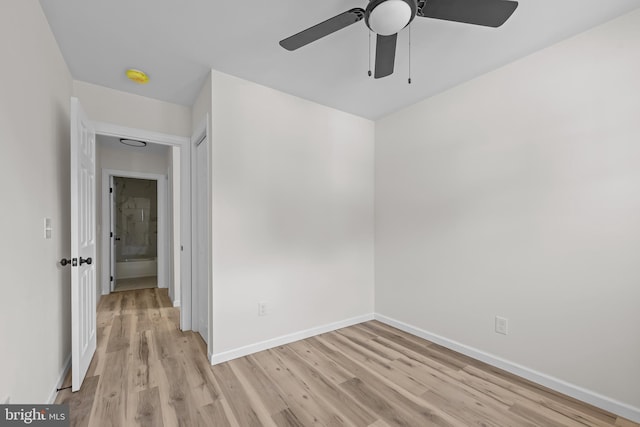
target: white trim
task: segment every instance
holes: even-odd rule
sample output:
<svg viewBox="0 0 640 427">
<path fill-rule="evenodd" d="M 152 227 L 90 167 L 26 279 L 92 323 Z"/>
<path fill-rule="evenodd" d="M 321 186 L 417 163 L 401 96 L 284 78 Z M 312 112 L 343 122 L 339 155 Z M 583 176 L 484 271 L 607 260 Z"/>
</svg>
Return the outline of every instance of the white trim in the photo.
<svg viewBox="0 0 640 427">
<path fill-rule="evenodd" d="M 108 177 L 109 193 L 107 197 L 109 206 L 108 213 L 109 211 L 109 218 L 108 225 L 110 229 L 108 246 L 109 248 L 109 276 L 114 278 L 113 282 L 109 277 L 106 286 L 103 281 L 102 288 L 102 293 L 105 294 L 105 287 L 109 293 L 114 291 L 116 272 L 116 263 L 111 261 L 115 256 L 115 240 L 111 238 L 111 231 L 116 229 L 115 216 L 115 194 L 112 193 L 110 189 L 114 187 L 114 182 L 115 180 L 113 175 Z M 100 227 L 102 229 L 106 221 L 104 219 L 104 209 Z M 100 178 L 104 183 L 104 175 Z M 104 186 L 101 194 L 105 193 Z M 105 276 L 100 280 L 104 280 Z M 103 263 L 102 265 L 107 265 Z"/>
<path fill-rule="evenodd" d="M 374 314 L 363 315 L 328 324 L 323 325 L 256 343 L 220 353 L 216 354 L 208 354 L 212 365 L 217 364 L 265 350 L 308 338 L 314 336 L 350 326 L 372 320 L 374 319 Z"/>
<path fill-rule="evenodd" d="M 181 276 L 180 296 L 174 296 L 185 302 L 185 294 L 190 297 L 191 279 L 191 194 L 191 168 L 191 146 L 189 137 L 178 136 L 122 126 L 104 122 L 92 121 L 97 135 L 120 137 L 127 137 L 164 145 L 176 146 L 180 148 L 180 196 L 181 216 L 180 231 L 181 241 L 179 245 L 184 249 L 180 252 Z M 191 330 L 191 319 L 190 306 L 180 308 L 180 330 Z"/>
<path fill-rule="evenodd" d="M 211 354 L 212 350 L 213 336 L 213 327 L 212 323 L 213 315 L 212 311 L 213 303 L 213 226 L 212 215 L 213 209 L 212 205 L 213 201 L 212 188 L 212 143 L 210 140 L 211 133 L 209 112 L 200 121 L 196 127 L 190 139 L 191 152 L 190 157 L 191 167 L 190 171 L 191 181 L 191 221 L 192 227 L 190 231 L 191 243 L 191 254 L 196 253 L 197 247 L 197 236 L 204 231 L 197 230 L 196 217 L 196 161 L 195 157 L 196 153 L 196 147 L 206 141 L 207 145 L 207 165 L 208 187 L 207 191 L 208 195 L 208 217 L 209 229 L 207 230 L 209 235 L 208 247 L 209 253 L 208 271 L 207 320 L 207 353 Z M 192 330 L 194 328 L 194 323 L 193 318 L 198 314 L 194 307 L 194 297 L 199 297 L 197 294 L 197 285 L 194 286 L 192 281 L 192 285 L 189 290 L 189 294 L 183 293 L 181 301 L 188 309 L 182 311 L 191 313 L 188 320 Z M 196 279 L 197 257 L 191 258 L 190 273 L 193 282 Z"/>
<path fill-rule="evenodd" d="M 379 321 L 408 333 L 435 343 L 457 352 L 473 358 L 521 377 L 556 391 L 633 421 L 640 422 L 640 409 L 576 385 L 507 360 L 433 333 L 424 330 L 389 317 L 377 313 L 373 316 Z"/>
<path fill-rule="evenodd" d="M 166 196 L 167 187 L 166 182 L 166 175 L 150 173 L 145 173 L 104 168 L 102 171 L 102 223 L 105 224 L 105 219 L 109 217 L 109 224 L 111 224 L 110 216 L 111 212 L 109 187 L 111 183 L 111 176 L 130 178 L 153 180 L 157 182 L 157 211 L 158 223 L 157 246 L 157 272 L 158 288 L 164 288 L 168 287 L 168 279 L 165 268 L 160 268 L 168 262 L 168 248 L 166 246 L 166 236 L 169 232 L 166 217 L 166 203 L 168 198 Z M 102 295 L 110 294 L 111 256 L 110 245 L 111 247 L 110 227 L 102 227 L 102 265 L 110 268 L 102 268 Z"/>
<path fill-rule="evenodd" d="M 173 303 L 173 307 L 180 307 L 180 300 L 174 300 Z"/>
<path fill-rule="evenodd" d="M 180 204 L 182 187 L 180 183 L 181 165 L 180 154 L 181 156 L 181 147 L 171 145 L 169 155 L 171 156 L 170 163 L 167 173 L 168 179 L 168 195 L 170 199 L 168 205 L 168 216 L 172 225 L 170 234 L 167 236 L 171 255 L 171 262 L 167 265 L 170 278 L 169 294 L 173 303 L 180 301 L 181 289 L 181 269 L 186 267 L 181 264 L 182 255 L 181 244 L 181 229 L 180 225 L 183 221 L 181 217 L 182 213 Z"/>
<path fill-rule="evenodd" d="M 64 363 L 64 365 L 58 377 L 58 378 L 47 399 L 46 404 L 52 404 L 54 403 L 58 393 L 57 389 L 61 387 L 68 373 L 71 368 L 71 354 L 70 352 Z"/>
</svg>

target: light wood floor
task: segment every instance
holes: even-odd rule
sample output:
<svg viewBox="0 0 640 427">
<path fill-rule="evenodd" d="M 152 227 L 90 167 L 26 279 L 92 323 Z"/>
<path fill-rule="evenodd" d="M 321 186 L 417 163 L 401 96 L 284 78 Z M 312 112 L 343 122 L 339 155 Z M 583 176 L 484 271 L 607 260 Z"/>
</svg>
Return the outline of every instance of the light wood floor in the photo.
<svg viewBox="0 0 640 427">
<path fill-rule="evenodd" d="M 56 403 L 69 403 L 72 426 L 213 426 L 217 427 L 290 426 L 462 426 L 634 426 L 638 425 L 551 391 L 375 321 L 343 329 L 214 366 L 208 363 L 203 342 L 197 334 L 178 331 L 178 309 L 172 308 L 165 288 L 113 293 L 102 298 L 98 311 L 98 348 L 81 390 L 75 394 L 66 389 L 59 393 Z"/>
<path fill-rule="evenodd" d="M 113 290 L 117 292 L 122 291 L 128 291 L 133 290 L 153 288 L 157 287 L 157 276 L 146 276 L 146 277 L 123 279 L 117 279 Z"/>
</svg>

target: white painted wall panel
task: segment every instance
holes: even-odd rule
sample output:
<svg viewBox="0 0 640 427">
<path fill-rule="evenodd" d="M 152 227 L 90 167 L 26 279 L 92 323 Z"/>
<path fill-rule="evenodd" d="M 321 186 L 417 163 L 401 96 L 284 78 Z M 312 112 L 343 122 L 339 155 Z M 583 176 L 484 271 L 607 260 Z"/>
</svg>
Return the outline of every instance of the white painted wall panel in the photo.
<svg viewBox="0 0 640 427">
<path fill-rule="evenodd" d="M 636 11 L 380 120 L 376 124 L 376 312 L 546 374 L 640 409 L 640 268 L 640 95 L 640 11 Z M 509 336 L 494 334 L 494 315 L 509 318 Z"/>
<path fill-rule="evenodd" d="M 213 185 L 213 352 L 217 354 L 278 337 L 373 312 L 373 122 L 316 104 L 252 83 L 213 71 L 212 84 L 213 100 L 212 149 Z M 258 317 L 259 301 L 267 301 L 269 315 Z"/>
<path fill-rule="evenodd" d="M 71 352 L 70 299 L 70 267 L 61 267 L 57 263 L 62 257 L 70 257 L 69 113 L 72 78 L 37 0 L 5 0 L 0 3 L 0 49 L 3 64 L 0 68 L 0 194 L 2 198 L 0 213 L 0 270 L 2 275 L 0 300 L 0 400 L 11 397 L 11 403 L 44 403 L 52 396 L 59 376 L 65 369 Z M 52 239 L 44 240 L 44 217 L 51 218 Z"/>
<path fill-rule="evenodd" d="M 85 82 L 73 80 L 73 95 L 79 98 L 91 120 L 109 123 L 127 127 L 180 136 L 190 136 L 191 108 L 112 89 Z"/>
</svg>

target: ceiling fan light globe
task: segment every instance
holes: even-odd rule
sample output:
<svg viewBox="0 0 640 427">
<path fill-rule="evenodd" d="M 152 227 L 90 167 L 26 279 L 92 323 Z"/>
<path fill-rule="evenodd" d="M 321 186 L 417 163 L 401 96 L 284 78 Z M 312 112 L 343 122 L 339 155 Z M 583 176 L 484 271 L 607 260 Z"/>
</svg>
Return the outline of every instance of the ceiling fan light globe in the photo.
<svg viewBox="0 0 640 427">
<path fill-rule="evenodd" d="M 401 30 L 411 21 L 412 15 L 412 9 L 406 1 L 402 0 L 388 0 L 379 4 L 369 12 L 368 21 L 368 25 L 371 30 L 380 35 L 386 36 L 398 33 Z"/>
</svg>

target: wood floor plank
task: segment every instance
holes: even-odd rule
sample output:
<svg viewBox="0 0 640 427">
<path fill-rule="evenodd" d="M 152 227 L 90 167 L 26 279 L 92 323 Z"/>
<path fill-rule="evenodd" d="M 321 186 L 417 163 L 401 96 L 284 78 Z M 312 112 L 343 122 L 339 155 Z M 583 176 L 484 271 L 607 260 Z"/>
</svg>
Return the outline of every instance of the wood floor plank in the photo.
<svg viewBox="0 0 640 427">
<path fill-rule="evenodd" d="M 83 383 L 83 394 L 73 393 L 68 389 L 61 392 L 57 403 L 69 405 L 69 411 L 74 414 L 71 424 L 72 427 L 90 427 L 90 419 L 99 380 L 99 376 L 93 376 L 91 377 L 86 377 Z"/>
<path fill-rule="evenodd" d="M 325 352 L 341 364 L 350 367 L 349 369 L 356 374 L 358 382 L 350 380 L 344 384 L 349 384 L 352 392 L 357 394 L 357 390 L 367 389 L 378 394 L 397 407 L 402 408 L 401 412 L 420 417 L 425 425 L 438 425 L 442 426 L 461 425 L 458 421 L 439 410 L 438 408 L 407 390 L 389 378 L 389 374 L 385 371 L 378 371 L 374 365 L 369 364 L 367 360 L 356 361 L 349 356 L 354 356 L 358 359 L 357 352 L 350 352 L 348 356 L 343 349 L 330 342 L 331 338 L 330 334 L 324 334 L 313 338 L 314 342 L 323 347 Z M 388 422 L 393 422 L 388 419 L 384 420 Z M 359 387 L 354 391 L 355 386 Z"/>
<path fill-rule="evenodd" d="M 619 417 L 617 417 L 617 418 L 614 425 L 617 427 L 638 427 L 639 424 L 633 422 L 623 418 Z"/>
<path fill-rule="evenodd" d="M 604 419 L 600 417 L 593 416 L 592 408 L 585 407 L 583 410 L 577 410 L 571 405 L 566 405 L 564 401 L 559 402 L 539 392 L 534 392 L 520 384 L 515 383 L 505 380 L 499 376 L 472 366 L 468 366 L 463 371 L 483 379 L 525 398 L 533 404 L 546 408 L 564 415 L 587 426 L 602 427 L 609 425 L 614 422 L 613 418 Z"/>
<path fill-rule="evenodd" d="M 126 414 L 126 404 L 129 392 L 127 382 L 122 380 L 127 379 L 128 371 L 128 349 L 121 349 L 116 351 L 106 353 L 104 372 L 100 375 L 96 395 L 96 400 L 93 406 L 91 416 L 90 425 L 96 425 L 108 427 L 113 427 L 124 425 Z"/>
<path fill-rule="evenodd" d="M 161 358 L 161 362 L 167 377 L 169 385 L 169 398 L 168 405 L 174 410 L 179 426 L 191 426 L 196 424 L 198 419 L 197 412 L 194 402 L 189 393 L 190 388 L 186 380 L 184 371 L 179 361 L 173 356 Z"/>
<path fill-rule="evenodd" d="M 381 419 L 378 419 L 373 423 L 368 426 L 369 427 L 390 427 L 389 424 L 388 424 Z"/>
<path fill-rule="evenodd" d="M 391 364 L 391 360 L 387 359 L 378 352 L 370 350 L 369 348 L 363 347 L 349 341 L 337 334 L 324 334 L 323 338 L 354 360 L 359 362 L 364 366 L 372 370 L 377 372 L 382 376 L 393 382 L 395 382 L 403 389 L 417 396 L 422 394 L 428 390 L 425 386 L 410 376 L 403 372 L 398 370 Z"/>
<path fill-rule="evenodd" d="M 374 339 L 369 337 L 358 330 L 354 328 L 343 328 L 345 329 L 338 330 L 335 335 L 339 335 L 344 337 L 361 349 L 365 349 L 379 357 L 388 361 L 392 361 L 403 355 L 402 354 L 388 347 L 377 344 Z"/>
<path fill-rule="evenodd" d="M 231 408 L 235 417 L 241 426 L 254 427 L 261 426 L 258 416 L 254 409 L 250 406 L 248 397 L 246 393 L 240 385 L 238 380 L 227 363 L 223 363 L 213 367 L 213 372 L 216 379 L 222 390 L 222 393 L 226 396 L 227 402 Z"/>
<path fill-rule="evenodd" d="M 369 331 L 377 337 L 384 337 L 400 344 L 408 348 L 420 349 L 429 347 L 433 344 L 431 342 L 420 338 L 385 324 L 378 321 L 371 321 L 356 325 L 358 327 Z"/>
<path fill-rule="evenodd" d="M 202 339 L 196 332 L 189 334 L 189 342 L 188 349 L 190 353 L 183 358 L 186 363 L 185 370 L 187 374 L 187 378 L 193 388 L 201 390 L 201 393 L 208 395 L 212 402 L 223 398 L 220 388 L 214 376 L 209 362 L 206 356 L 206 348 Z"/>
<path fill-rule="evenodd" d="M 274 387 L 272 382 L 252 356 L 232 360 L 230 363 L 235 371 L 240 373 L 250 383 L 250 387 L 254 389 L 256 393 L 260 396 L 264 403 L 270 410 L 272 414 L 281 412 L 287 409 L 287 405 L 280 393 L 278 389 Z"/>
<path fill-rule="evenodd" d="M 145 427 L 163 427 L 162 412 L 160 397 L 158 387 L 154 387 L 154 388 L 143 390 L 138 393 L 138 404 L 135 419 L 138 426 Z"/>
<path fill-rule="evenodd" d="M 422 397 L 426 400 L 436 405 L 445 412 L 469 425 L 493 426 L 498 427 L 504 426 L 519 427 L 539 427 L 538 425 L 516 414 L 510 413 L 507 407 L 489 399 L 479 399 L 477 394 L 464 391 L 445 382 L 442 382 L 431 389 Z"/>
<path fill-rule="evenodd" d="M 360 379 L 355 378 L 345 382 L 340 386 L 356 400 L 366 407 L 380 416 L 391 426 L 405 427 L 418 426 L 450 426 L 451 424 L 443 420 L 434 418 L 432 413 L 425 411 L 417 411 L 408 409 L 407 406 L 412 406 L 411 403 L 397 394 L 385 393 L 380 389 L 371 387 Z"/>
<path fill-rule="evenodd" d="M 273 420 L 278 427 L 305 427 L 305 426 L 288 407 L 271 416 Z"/>
<path fill-rule="evenodd" d="M 332 360 L 323 356 L 320 351 L 312 346 L 308 340 L 303 340 L 288 345 L 296 354 L 320 372 L 335 384 L 339 384 L 354 377 L 354 375 Z"/>
<path fill-rule="evenodd" d="M 634 423 L 541 386 L 377 321 L 366 322 L 213 366 L 209 362 L 205 343 L 197 333 L 179 330 L 179 309 L 173 307 L 166 289 L 153 288 L 113 293 L 100 299 L 97 316 L 97 349 L 81 390 L 75 394 L 63 389 L 58 395 L 55 403 L 69 403 L 72 426 L 204 426 L 237 427 L 270 426 L 353 426 L 360 427 L 431 426 L 538 427 L 640 427 Z M 63 384 L 71 384 L 68 375 Z"/>
<path fill-rule="evenodd" d="M 133 334 L 129 363 L 132 375 L 129 376 L 131 382 L 129 386 L 132 390 L 137 392 L 148 389 L 151 383 L 150 372 L 150 364 L 152 348 L 152 340 L 150 331 L 142 331 Z"/>
<path fill-rule="evenodd" d="M 225 412 L 223 404 L 221 400 L 217 400 L 202 407 L 198 410 L 200 417 L 200 421 L 201 425 L 205 426 L 226 427 L 231 427 L 231 424 Z"/>
<path fill-rule="evenodd" d="M 282 359 L 293 373 L 307 383 L 326 404 L 331 406 L 341 417 L 347 421 L 349 425 L 360 426 L 367 426 L 375 421 L 375 417 L 363 408 L 339 387 L 326 378 L 318 371 L 309 365 L 292 350 L 286 347 L 281 347 L 273 350 L 282 357 Z"/>
<path fill-rule="evenodd" d="M 131 314 L 124 314 L 120 315 L 116 315 L 113 320 L 106 350 L 107 353 L 118 351 L 129 347 L 132 336 L 131 332 L 132 330 L 132 318 Z"/>
<path fill-rule="evenodd" d="M 267 350 L 253 355 L 253 356 L 273 382 L 279 385 L 280 392 L 281 396 L 291 410 L 305 425 L 338 426 L 344 425 L 345 422 L 338 413 L 321 399 L 317 395 L 301 378 L 297 377 L 287 365 L 285 361 L 273 350 Z"/>
<path fill-rule="evenodd" d="M 260 421 L 261 425 L 269 427 L 276 427 L 276 426 L 271 416 L 273 415 L 274 408 L 268 406 L 268 405 L 261 395 L 259 391 L 254 388 L 241 369 L 238 369 L 238 364 L 236 360 L 233 360 L 228 363 L 230 369 L 238 380 L 241 387 L 243 387 L 249 401 L 249 405 L 253 408 Z"/>
</svg>

